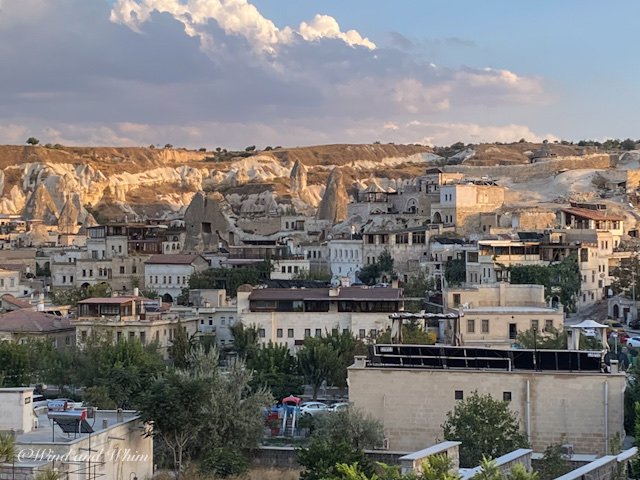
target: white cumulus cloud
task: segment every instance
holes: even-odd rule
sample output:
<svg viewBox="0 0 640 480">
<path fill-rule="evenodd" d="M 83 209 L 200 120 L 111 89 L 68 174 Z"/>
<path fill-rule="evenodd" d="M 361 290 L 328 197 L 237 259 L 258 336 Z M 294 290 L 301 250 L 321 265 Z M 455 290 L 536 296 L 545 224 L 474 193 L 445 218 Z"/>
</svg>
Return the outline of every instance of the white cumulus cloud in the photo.
<svg viewBox="0 0 640 480">
<path fill-rule="evenodd" d="M 375 50 L 375 44 L 368 39 L 363 37 L 355 30 L 341 31 L 338 23 L 333 17 L 326 15 L 318 15 L 310 22 L 301 22 L 298 33 L 288 26 L 280 29 L 269 19 L 263 16 L 255 6 L 246 0 L 189 0 L 185 3 L 175 0 L 117 0 L 110 13 L 110 21 L 124 25 L 139 33 L 141 25 L 148 21 L 154 12 L 169 14 L 183 25 L 186 34 L 193 37 L 199 37 L 203 49 L 212 49 L 215 44 L 214 38 L 207 30 L 207 24 L 213 20 L 228 35 L 233 35 L 245 38 L 257 52 L 275 54 L 279 45 L 289 44 L 298 36 L 307 41 L 315 41 L 325 38 L 339 39 L 351 46 L 361 46 Z"/>
<path fill-rule="evenodd" d="M 331 38 L 340 39 L 351 46 L 362 46 L 372 50 L 377 46 L 367 38 L 363 38 L 356 30 L 349 30 L 346 32 L 342 32 L 336 19 L 330 16 L 317 14 L 311 22 L 301 22 L 299 29 L 300 36 L 308 41 L 313 41 L 325 38 Z"/>
</svg>

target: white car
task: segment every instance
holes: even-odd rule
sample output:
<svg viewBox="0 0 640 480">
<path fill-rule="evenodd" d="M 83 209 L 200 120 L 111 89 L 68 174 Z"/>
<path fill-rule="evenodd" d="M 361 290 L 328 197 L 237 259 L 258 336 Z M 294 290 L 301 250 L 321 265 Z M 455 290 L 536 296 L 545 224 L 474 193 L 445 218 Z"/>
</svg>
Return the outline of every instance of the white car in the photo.
<svg viewBox="0 0 640 480">
<path fill-rule="evenodd" d="M 343 411 L 348 409 L 350 405 L 348 402 L 338 402 L 329 406 L 329 411 L 334 412 Z"/>
<path fill-rule="evenodd" d="M 594 338 L 597 336 L 596 332 L 594 328 L 582 328 L 582 334 L 586 337 Z"/>
<path fill-rule="evenodd" d="M 319 402 L 305 402 L 301 404 L 300 409 L 302 414 L 306 414 L 313 415 L 323 412 L 327 412 L 330 408 L 325 403 Z"/>
<path fill-rule="evenodd" d="M 636 337 L 631 337 L 627 340 L 626 344 L 628 347 L 639 348 L 640 348 L 640 337 L 638 336 L 634 336 Z"/>
</svg>

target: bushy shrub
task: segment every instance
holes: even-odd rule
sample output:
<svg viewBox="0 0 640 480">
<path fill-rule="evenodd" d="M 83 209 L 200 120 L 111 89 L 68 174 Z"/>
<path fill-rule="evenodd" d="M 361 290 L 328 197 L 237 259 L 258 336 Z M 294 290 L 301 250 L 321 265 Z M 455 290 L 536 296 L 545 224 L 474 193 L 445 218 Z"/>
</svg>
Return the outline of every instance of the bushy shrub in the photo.
<svg viewBox="0 0 640 480">
<path fill-rule="evenodd" d="M 225 447 L 212 449 L 206 456 L 202 462 L 201 469 L 204 473 L 214 474 L 222 478 L 226 478 L 235 475 L 240 475 L 246 472 L 249 467 L 249 462 L 242 452 L 235 448 Z"/>
</svg>

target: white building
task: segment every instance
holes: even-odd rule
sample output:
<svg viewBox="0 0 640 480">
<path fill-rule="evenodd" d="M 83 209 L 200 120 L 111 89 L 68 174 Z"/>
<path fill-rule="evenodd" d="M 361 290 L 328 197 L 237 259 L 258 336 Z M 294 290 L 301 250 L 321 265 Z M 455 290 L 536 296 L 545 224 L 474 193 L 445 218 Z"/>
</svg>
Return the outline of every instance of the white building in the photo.
<svg viewBox="0 0 640 480">
<path fill-rule="evenodd" d="M 188 285 L 189 278 L 192 274 L 206 270 L 209 266 L 207 260 L 200 255 L 190 254 L 160 254 L 153 255 L 144 263 L 145 287 L 148 289 L 155 290 L 162 297 L 165 302 L 172 303 L 182 292 Z"/>
<path fill-rule="evenodd" d="M 327 245 L 328 259 L 332 280 L 339 281 L 346 278 L 349 283 L 354 283 L 359 282 L 357 274 L 364 264 L 363 253 L 363 241 L 361 238 L 357 239 L 351 239 L 333 239 L 328 241 Z"/>
<path fill-rule="evenodd" d="M 238 288 L 238 312 L 244 325 L 257 325 L 261 343 L 265 345 L 269 342 L 285 344 L 291 349 L 301 345 L 306 337 L 324 335 L 333 331 L 348 331 L 360 338 L 374 338 L 392 325 L 388 315 L 403 309 L 403 297 L 401 288 L 371 288 L 349 287 L 296 289 L 261 288 L 255 289 L 247 285 Z"/>
<path fill-rule="evenodd" d="M 289 258 L 275 260 L 273 263 L 274 268 L 270 275 L 271 280 L 290 280 L 303 272 L 310 272 L 310 260 L 301 256 L 297 257 L 293 256 Z"/>
<path fill-rule="evenodd" d="M 152 478 L 153 472 L 153 437 L 144 435 L 145 428 L 136 412 L 128 411 L 95 410 L 87 408 L 77 409 L 66 406 L 61 415 L 48 411 L 46 406 L 34 407 L 32 387 L 0 388 L 0 431 L 14 431 L 16 451 L 20 454 L 14 465 L 0 464 L 0 478 L 16 478 L 31 479 L 49 469 L 53 469 L 63 478 L 70 480 L 83 480 L 89 478 L 102 478 L 119 480 Z M 78 413 L 75 422 L 64 421 L 63 416 L 73 412 Z M 69 428 L 77 425 L 82 433 L 68 432 Z"/>
</svg>

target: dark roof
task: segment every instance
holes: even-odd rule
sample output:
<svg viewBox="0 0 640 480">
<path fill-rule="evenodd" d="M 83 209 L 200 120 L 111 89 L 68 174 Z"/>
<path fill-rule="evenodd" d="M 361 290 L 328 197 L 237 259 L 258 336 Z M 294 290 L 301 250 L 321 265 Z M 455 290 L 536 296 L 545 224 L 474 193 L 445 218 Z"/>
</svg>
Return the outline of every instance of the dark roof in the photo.
<svg viewBox="0 0 640 480">
<path fill-rule="evenodd" d="M 536 232 L 518 232 L 517 234 L 520 240 L 539 240 L 543 239 L 544 235 L 544 234 Z"/>
<path fill-rule="evenodd" d="M 465 245 L 467 242 L 464 240 L 459 238 L 443 237 L 433 237 L 432 241 L 433 243 L 448 244 L 454 244 Z"/>
<path fill-rule="evenodd" d="M 264 283 L 268 288 L 281 288 L 279 289 L 288 288 L 324 288 L 328 287 L 330 282 L 325 281 L 309 280 L 265 280 Z"/>
<path fill-rule="evenodd" d="M 616 215 L 610 215 L 600 210 L 596 210 L 573 207 L 567 208 L 560 209 L 564 212 L 572 215 L 597 221 L 623 221 L 624 217 Z"/>
<path fill-rule="evenodd" d="M 43 333 L 64 330 L 73 330 L 74 328 L 66 318 L 26 309 L 15 310 L 15 311 L 0 315 L 0 331 L 10 332 Z"/>
<path fill-rule="evenodd" d="M 151 256 L 144 264 L 159 264 L 182 265 L 189 265 L 193 263 L 200 255 L 192 254 L 157 254 Z"/>
<path fill-rule="evenodd" d="M 402 299 L 402 289 L 394 288 L 372 288 L 350 287 L 342 287 L 338 289 L 338 295 L 334 296 L 330 296 L 330 288 L 310 288 L 288 289 L 267 288 L 257 289 L 253 290 L 249 297 L 249 301 L 266 300 L 282 300 L 286 301 L 301 300 L 355 300 L 393 301 Z"/>
</svg>

